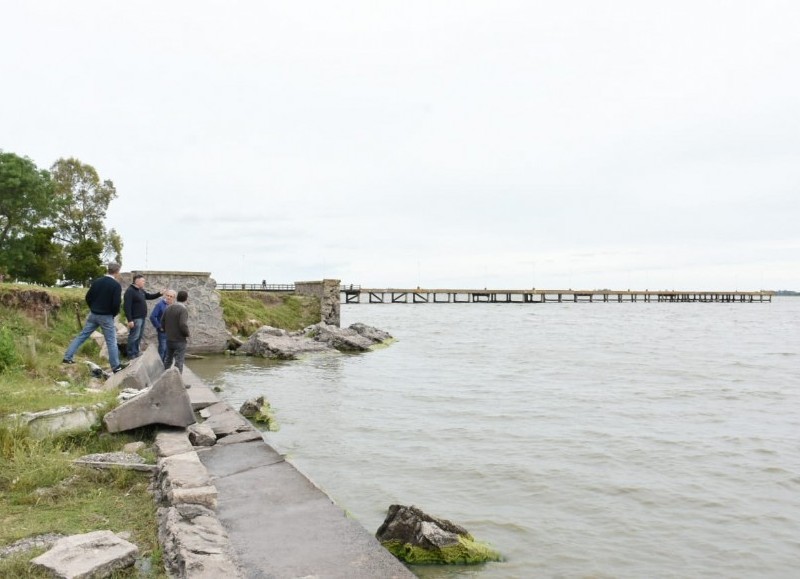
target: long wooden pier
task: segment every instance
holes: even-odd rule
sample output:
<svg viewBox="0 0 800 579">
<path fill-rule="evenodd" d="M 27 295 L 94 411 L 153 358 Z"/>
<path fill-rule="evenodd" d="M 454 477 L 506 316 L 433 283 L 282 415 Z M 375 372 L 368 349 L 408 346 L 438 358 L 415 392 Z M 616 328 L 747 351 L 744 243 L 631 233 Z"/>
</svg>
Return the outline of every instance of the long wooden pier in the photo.
<svg viewBox="0 0 800 579">
<path fill-rule="evenodd" d="M 340 289 L 343 303 L 349 304 L 360 303 L 398 304 L 463 303 L 495 303 L 600 302 L 666 302 L 685 303 L 690 302 L 735 303 L 771 302 L 775 292 L 771 291 L 686 291 L 664 290 L 615 290 L 531 289 L 527 290 L 491 289 L 438 289 L 364 288 L 344 285 Z"/>
</svg>

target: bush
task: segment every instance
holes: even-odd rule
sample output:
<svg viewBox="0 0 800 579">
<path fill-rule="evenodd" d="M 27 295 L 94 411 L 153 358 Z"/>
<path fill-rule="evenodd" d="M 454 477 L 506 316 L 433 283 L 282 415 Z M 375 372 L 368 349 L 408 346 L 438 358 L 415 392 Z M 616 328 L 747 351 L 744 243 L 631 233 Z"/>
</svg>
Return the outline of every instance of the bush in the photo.
<svg viewBox="0 0 800 579">
<path fill-rule="evenodd" d="M 8 328 L 2 327 L 0 330 L 0 374 L 5 372 L 21 364 L 21 358 L 17 350 L 12 333 Z"/>
</svg>

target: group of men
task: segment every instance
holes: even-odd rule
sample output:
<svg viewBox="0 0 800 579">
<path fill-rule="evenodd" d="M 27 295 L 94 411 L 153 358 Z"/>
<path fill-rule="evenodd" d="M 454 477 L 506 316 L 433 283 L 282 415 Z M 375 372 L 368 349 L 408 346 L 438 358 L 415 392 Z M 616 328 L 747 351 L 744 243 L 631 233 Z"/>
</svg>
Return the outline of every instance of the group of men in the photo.
<svg viewBox="0 0 800 579">
<path fill-rule="evenodd" d="M 122 304 L 129 331 L 126 353 L 129 361 L 141 355 L 140 346 L 147 314 L 147 301 L 161 297 L 161 301 L 154 307 L 149 319 L 157 331 L 159 355 L 166 370 L 174 364 L 182 373 L 189 334 L 187 302 L 188 292 L 184 290 L 176 292 L 171 289 L 153 293 L 144 291 L 145 277 L 137 273 L 122 298 L 119 264 L 112 263 L 107 266 L 107 274 L 93 281 L 85 297 L 90 310 L 83 328 L 70 344 L 65 352 L 62 362 L 66 364 L 74 364 L 74 356 L 78 349 L 97 328 L 101 328 L 107 346 L 110 365 L 114 374 L 128 365 L 121 363 L 114 320 Z"/>
</svg>

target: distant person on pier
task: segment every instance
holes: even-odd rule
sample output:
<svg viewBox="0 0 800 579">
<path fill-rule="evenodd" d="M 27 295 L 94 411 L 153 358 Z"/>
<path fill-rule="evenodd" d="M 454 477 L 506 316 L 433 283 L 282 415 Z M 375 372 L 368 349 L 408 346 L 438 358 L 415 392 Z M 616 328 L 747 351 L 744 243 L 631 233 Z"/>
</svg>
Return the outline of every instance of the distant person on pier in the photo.
<svg viewBox="0 0 800 579">
<path fill-rule="evenodd" d="M 123 307 L 129 331 L 127 346 L 127 355 L 128 359 L 134 359 L 140 355 L 140 344 L 143 332 L 145 320 L 147 316 L 147 307 L 146 300 L 151 300 L 162 296 L 162 292 L 151 293 L 144 291 L 145 277 L 141 274 L 135 274 L 132 282 L 125 292 L 123 300 Z"/>
<path fill-rule="evenodd" d="M 166 359 L 167 339 L 163 324 L 163 315 L 168 306 L 175 302 L 176 294 L 175 290 L 168 289 L 162 298 L 154 308 L 149 318 L 157 334 L 159 356 L 163 363 Z"/>
<path fill-rule="evenodd" d="M 177 291 L 176 302 L 167 307 L 162 318 L 162 322 L 166 335 L 166 353 L 164 361 L 165 370 L 170 368 L 174 364 L 182 374 L 187 345 L 187 341 L 190 334 L 188 323 L 188 311 L 186 304 L 189 293 L 185 290 Z"/>
<path fill-rule="evenodd" d="M 266 289 L 266 280 L 264 279 L 261 284 L 262 285 L 262 289 Z"/>
</svg>

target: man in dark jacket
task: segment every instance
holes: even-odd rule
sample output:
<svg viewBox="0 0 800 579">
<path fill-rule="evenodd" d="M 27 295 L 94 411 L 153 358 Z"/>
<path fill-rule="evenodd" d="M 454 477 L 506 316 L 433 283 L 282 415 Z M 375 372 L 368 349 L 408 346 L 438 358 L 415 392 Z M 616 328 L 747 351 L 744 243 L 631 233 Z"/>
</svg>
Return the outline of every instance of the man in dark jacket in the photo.
<svg viewBox="0 0 800 579">
<path fill-rule="evenodd" d="M 107 269 L 108 274 L 93 281 L 85 297 L 86 302 L 91 310 L 81 332 L 73 339 L 64 355 L 62 363 L 69 364 L 75 363 L 73 358 L 78 349 L 98 327 L 102 329 L 108 351 L 109 360 L 112 370 L 116 373 L 122 369 L 119 358 L 114 320 L 120 309 L 122 288 L 118 280 L 120 268 L 119 264 L 109 263 Z"/>
<path fill-rule="evenodd" d="M 127 344 L 127 357 L 132 360 L 140 355 L 140 343 L 143 332 L 145 320 L 147 316 L 147 307 L 146 300 L 151 300 L 162 296 L 162 292 L 149 293 L 144 290 L 145 278 L 142 274 L 135 274 L 132 283 L 126 290 L 123 301 L 123 308 L 128 324 L 129 333 Z"/>
<path fill-rule="evenodd" d="M 184 290 L 180 290 L 177 294 L 177 302 L 167 307 L 162 318 L 162 324 L 166 333 L 167 343 L 167 350 L 164 362 L 165 370 L 170 368 L 174 362 L 179 371 L 182 373 L 187 344 L 187 340 L 189 336 L 188 317 L 188 311 L 185 304 L 188 298 L 188 292 Z"/>
</svg>

